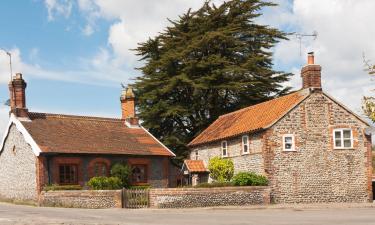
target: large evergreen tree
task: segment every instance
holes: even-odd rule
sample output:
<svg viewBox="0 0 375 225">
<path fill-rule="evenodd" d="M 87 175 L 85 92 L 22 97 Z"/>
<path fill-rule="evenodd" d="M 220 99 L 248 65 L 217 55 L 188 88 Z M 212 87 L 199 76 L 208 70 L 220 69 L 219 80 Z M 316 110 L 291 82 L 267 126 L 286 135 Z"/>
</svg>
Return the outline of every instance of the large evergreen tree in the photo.
<svg viewBox="0 0 375 225">
<path fill-rule="evenodd" d="M 286 39 L 286 34 L 276 29 L 257 24 L 253 21 L 260 15 L 260 10 L 266 6 L 274 6 L 274 4 L 255 0 L 232 0 L 217 6 L 206 2 L 200 9 L 194 12 L 190 10 L 175 21 L 170 21 L 171 25 L 157 36 L 139 45 L 136 50 L 138 54 L 145 63 L 140 69 L 144 75 L 136 79 L 135 86 L 137 93 L 139 115 L 145 127 L 178 155 L 180 159 L 187 155 L 186 144 L 190 141 L 221 115 L 247 106 L 255 104 L 286 93 L 289 89 L 280 85 L 289 79 L 290 74 L 272 70 L 272 55 L 271 48 L 281 39 Z"/>
</svg>

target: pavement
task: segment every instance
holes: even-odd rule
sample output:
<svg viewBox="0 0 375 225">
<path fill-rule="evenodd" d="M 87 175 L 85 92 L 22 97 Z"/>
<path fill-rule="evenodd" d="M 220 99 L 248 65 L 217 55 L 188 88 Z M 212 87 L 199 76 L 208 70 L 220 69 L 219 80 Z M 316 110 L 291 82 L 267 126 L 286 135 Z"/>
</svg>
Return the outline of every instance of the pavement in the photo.
<svg viewBox="0 0 375 225">
<path fill-rule="evenodd" d="M 370 203 L 358 204 L 325 204 L 303 205 L 281 205 L 234 207 L 199 208 L 189 209 L 83 209 L 40 207 L 0 203 L 0 225 L 17 224 L 65 224 L 79 225 L 84 224 L 91 225 L 98 224 L 113 225 L 111 224 L 137 225 L 151 224 L 160 225 L 248 225 L 314 225 L 339 225 L 354 225 L 375 224 L 375 205 Z"/>
</svg>

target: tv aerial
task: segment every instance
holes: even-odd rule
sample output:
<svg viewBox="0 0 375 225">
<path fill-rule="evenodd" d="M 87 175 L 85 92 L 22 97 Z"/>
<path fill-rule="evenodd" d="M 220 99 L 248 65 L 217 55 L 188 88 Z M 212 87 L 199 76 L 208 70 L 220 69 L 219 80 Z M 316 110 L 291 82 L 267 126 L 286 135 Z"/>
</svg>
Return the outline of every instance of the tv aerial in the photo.
<svg viewBox="0 0 375 225">
<path fill-rule="evenodd" d="M 11 53 L 3 48 L 0 47 L 0 50 L 6 53 L 9 57 L 9 61 L 10 75 L 10 81 L 12 81 L 12 58 Z"/>
<path fill-rule="evenodd" d="M 314 41 L 315 40 L 316 40 L 318 36 L 318 32 L 314 30 L 312 34 L 297 33 L 293 33 L 290 35 L 293 35 L 298 39 L 299 43 L 299 48 L 300 56 L 302 56 L 302 39 L 308 37 L 312 37 Z"/>
</svg>

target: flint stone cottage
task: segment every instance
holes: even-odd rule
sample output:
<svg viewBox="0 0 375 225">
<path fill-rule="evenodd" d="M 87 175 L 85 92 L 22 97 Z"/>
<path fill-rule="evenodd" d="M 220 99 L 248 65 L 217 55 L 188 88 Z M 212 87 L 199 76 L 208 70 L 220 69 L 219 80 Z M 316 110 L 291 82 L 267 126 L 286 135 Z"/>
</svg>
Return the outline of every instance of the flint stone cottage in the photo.
<svg viewBox="0 0 375 225">
<path fill-rule="evenodd" d="M 29 112 L 26 107 L 25 94 L 26 83 L 23 79 L 21 74 L 17 74 L 9 84 L 11 109 L 10 114 L 10 120 L 0 147 L 0 198 L 23 200 L 36 200 L 43 187 L 48 184 L 71 185 L 84 185 L 92 176 L 108 176 L 111 165 L 117 162 L 127 163 L 132 169 L 130 180 L 133 185 L 143 185 L 147 184 L 153 187 L 169 187 L 171 178 L 169 171 L 174 168 L 170 162 L 170 158 L 175 156 L 172 152 L 154 137 L 138 123 L 138 119 L 135 114 L 135 95 L 130 87 L 123 91 L 121 97 L 122 118 L 120 119 L 79 116 Z"/>
<path fill-rule="evenodd" d="M 271 190 L 271 200 L 277 203 L 330 202 L 363 202 L 372 201 L 371 135 L 366 131 L 369 125 L 358 116 L 323 91 L 321 84 L 321 66 L 314 64 L 314 55 L 310 52 L 307 65 L 303 67 L 301 73 L 303 85 L 302 89 L 288 95 L 252 106 L 221 116 L 188 144 L 191 150 L 190 159 L 206 167 L 210 158 L 217 156 L 233 159 L 235 172 L 250 171 L 267 176 Z"/>
</svg>

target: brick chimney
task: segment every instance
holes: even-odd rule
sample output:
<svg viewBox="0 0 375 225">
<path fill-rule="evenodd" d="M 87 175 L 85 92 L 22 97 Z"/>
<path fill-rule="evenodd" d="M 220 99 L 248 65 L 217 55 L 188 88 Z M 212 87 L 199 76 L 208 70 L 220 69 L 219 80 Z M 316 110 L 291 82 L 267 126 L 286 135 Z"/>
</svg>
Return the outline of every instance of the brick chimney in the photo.
<svg viewBox="0 0 375 225">
<path fill-rule="evenodd" d="M 135 97 L 132 86 L 130 84 L 128 87 L 123 90 L 120 99 L 121 103 L 122 115 L 122 119 L 125 120 L 126 124 L 130 127 L 134 126 L 138 126 L 138 118 L 136 117 L 135 108 Z"/>
<path fill-rule="evenodd" d="M 320 65 L 316 65 L 314 61 L 314 54 L 315 53 L 312 52 L 308 53 L 308 61 L 307 65 L 303 67 L 301 71 L 302 83 L 302 87 L 303 89 L 307 88 L 322 89 L 321 82 L 321 67 Z"/>
<path fill-rule="evenodd" d="M 26 101 L 25 90 L 27 85 L 25 81 L 24 81 L 21 73 L 17 73 L 10 82 L 8 86 L 9 86 L 10 96 L 10 106 L 11 108 L 10 113 L 13 113 L 15 116 L 20 117 L 28 117 L 28 110 L 26 107 Z"/>
</svg>

